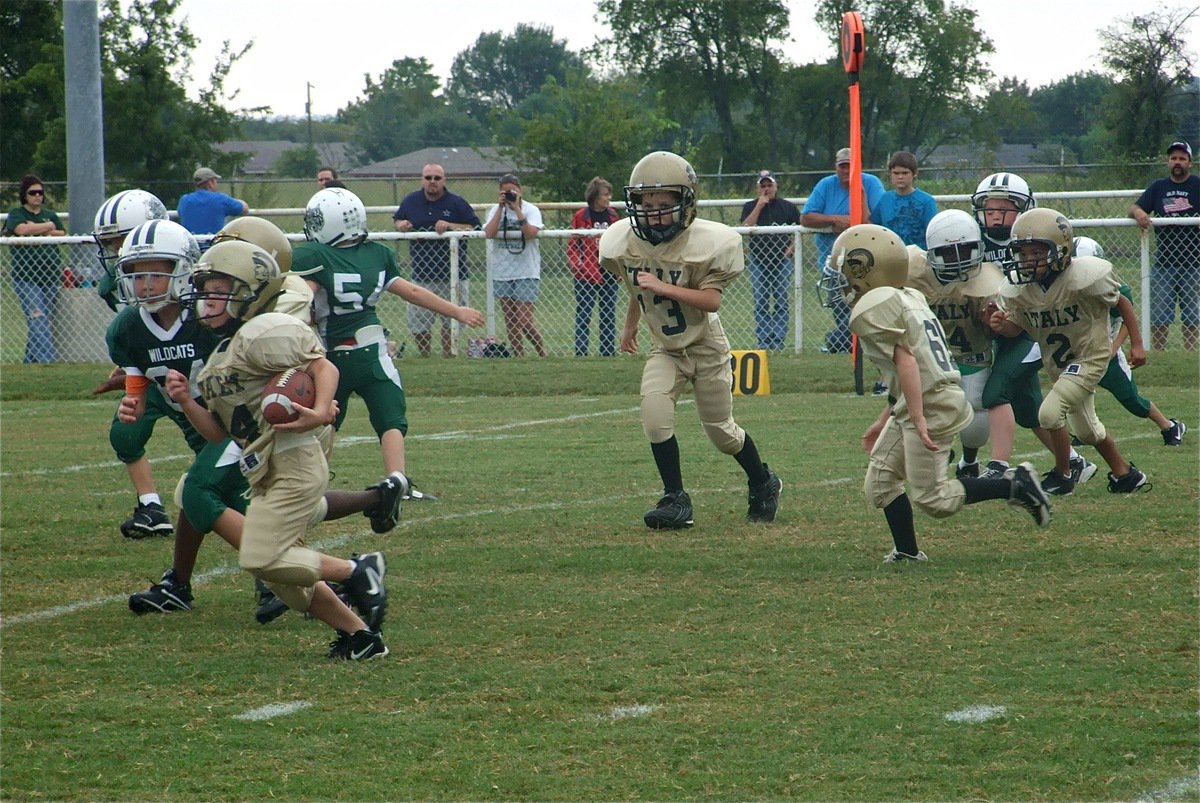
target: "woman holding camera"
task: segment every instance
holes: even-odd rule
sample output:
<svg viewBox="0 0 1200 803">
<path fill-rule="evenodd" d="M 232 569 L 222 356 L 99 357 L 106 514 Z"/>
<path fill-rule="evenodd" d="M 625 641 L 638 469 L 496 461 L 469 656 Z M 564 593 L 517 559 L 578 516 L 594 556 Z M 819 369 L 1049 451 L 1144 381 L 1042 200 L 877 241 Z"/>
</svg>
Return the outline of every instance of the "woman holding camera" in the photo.
<svg viewBox="0 0 1200 803">
<path fill-rule="evenodd" d="M 506 174 L 500 178 L 498 204 L 489 210 L 484 228 L 493 270 L 493 292 L 501 304 L 512 354 L 524 356 L 524 339 L 528 340 L 539 356 L 547 356 L 543 338 L 534 320 L 534 311 L 540 279 L 540 253 L 537 238 L 543 226 L 542 214 L 536 206 L 523 200 L 520 182 L 514 174 Z"/>
</svg>

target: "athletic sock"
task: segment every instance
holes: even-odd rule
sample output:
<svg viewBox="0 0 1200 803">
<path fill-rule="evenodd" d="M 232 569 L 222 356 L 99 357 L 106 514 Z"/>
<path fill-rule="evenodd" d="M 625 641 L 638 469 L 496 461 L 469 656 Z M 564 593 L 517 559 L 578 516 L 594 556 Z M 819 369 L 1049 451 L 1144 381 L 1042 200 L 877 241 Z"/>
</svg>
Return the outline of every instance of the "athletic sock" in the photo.
<svg viewBox="0 0 1200 803">
<path fill-rule="evenodd" d="M 760 485 L 768 479 L 769 475 L 761 460 L 755 444 L 747 432 L 744 437 L 744 446 L 734 457 L 747 475 L 749 484 L 753 486 Z"/>
<path fill-rule="evenodd" d="M 683 486 L 677 437 L 673 436 L 667 440 L 660 443 L 651 443 L 652 453 L 666 492 L 683 491 Z"/>
<path fill-rule="evenodd" d="M 899 552 L 915 557 L 919 552 L 915 534 L 912 505 L 907 494 L 903 493 L 884 508 L 884 513 L 893 538 L 895 549 Z"/>
</svg>

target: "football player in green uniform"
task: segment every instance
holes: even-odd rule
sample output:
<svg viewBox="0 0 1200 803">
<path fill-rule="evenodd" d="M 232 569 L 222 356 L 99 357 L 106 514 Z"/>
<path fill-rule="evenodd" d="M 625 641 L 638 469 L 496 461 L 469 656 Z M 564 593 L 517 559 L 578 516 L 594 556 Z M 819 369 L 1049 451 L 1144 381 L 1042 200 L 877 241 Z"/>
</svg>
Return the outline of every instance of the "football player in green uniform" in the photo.
<svg viewBox="0 0 1200 803">
<path fill-rule="evenodd" d="M 705 433 L 716 449 L 735 458 L 748 477 L 748 520 L 761 523 L 775 520 L 782 481 L 761 459 L 753 439 L 733 420 L 731 350 L 717 313 L 725 287 L 744 271 L 741 236 L 723 224 L 697 218 L 697 178 L 691 164 L 676 154 L 660 151 L 648 154 L 634 166 L 624 192 L 629 216 L 613 224 L 599 240 L 600 263 L 631 291 L 619 346 L 623 352 L 637 353 L 638 322 L 644 318 L 652 345 L 641 381 L 641 419 L 665 492 L 655 507 L 644 515 L 646 525 L 655 529 L 679 529 L 693 525 L 693 504 L 684 488 L 675 429 L 675 404 L 688 383 L 692 384 L 696 405 Z"/>
<path fill-rule="evenodd" d="M 1166 417 L 1154 402 L 1142 396 L 1133 377 L 1133 369 L 1145 363 L 1145 351 L 1138 352 L 1131 348 L 1128 359 L 1121 347 L 1129 335 L 1130 326 L 1138 328 L 1131 288 L 1122 281 L 1119 291 L 1128 302 L 1127 309 L 1120 303 L 1110 311 L 1110 334 L 1112 341 L 1112 353 L 1107 370 L 1098 385 L 1107 390 L 1134 416 L 1150 420 L 1157 426 L 1166 446 L 1180 446 L 1187 429 L 1186 425 L 1177 419 Z M 1090 257 L 1105 258 L 1101 245 L 1090 237 L 1078 236 L 1073 239 L 1073 250 L 1076 257 Z"/>
<path fill-rule="evenodd" d="M 199 258 L 199 248 L 193 236 L 176 223 L 166 220 L 151 220 L 128 231 L 122 250 L 116 289 L 121 302 L 126 305 L 109 326 L 105 335 L 111 361 L 122 371 L 126 398 L 137 413 L 135 422 L 122 422 L 116 415 L 110 430 L 110 442 L 119 460 L 126 465 L 139 497 L 133 516 L 121 526 L 124 536 L 132 538 L 172 534 L 173 526 L 155 489 L 145 449 L 158 420 L 166 418 L 178 425 L 192 451 L 198 453 L 205 443 L 189 424 L 181 409 L 167 397 L 162 387 L 167 371 L 174 369 L 194 378 L 218 339 L 180 308 L 177 294 L 187 281 L 193 262 Z"/>
<path fill-rule="evenodd" d="M 98 257 L 104 269 L 97 288 L 101 297 L 114 312 L 119 312 L 125 305 L 118 297 L 116 266 L 121 247 L 129 233 L 140 224 L 153 220 L 168 220 L 167 211 L 161 200 L 146 191 L 135 189 L 121 192 L 107 199 L 96 213 L 92 235 L 98 247 Z M 120 527 L 122 534 L 131 538 L 142 538 L 156 535 L 169 536 L 173 526 L 155 486 L 151 466 L 143 450 L 153 428 L 123 424 L 114 413 L 110 427 L 109 439 L 120 461 L 126 465 L 137 499 L 133 513 Z M 92 396 L 126 388 L 123 367 L 117 364 L 105 381 L 93 388 Z M 151 396 L 148 402 L 157 409 L 162 399 Z"/>
<path fill-rule="evenodd" d="M 1109 327 L 1110 309 L 1119 305 L 1122 299 L 1111 263 L 1094 257 L 1072 258 L 1072 226 L 1065 216 L 1053 209 L 1043 208 L 1023 212 L 1012 225 L 1009 257 L 1003 265 L 1010 283 L 1002 288 L 1000 309 L 990 316 L 992 329 L 1009 338 L 1024 331 L 1037 338 L 1054 385 L 1039 409 L 1039 422 L 1052 436 L 1056 467 L 1045 475 L 1043 483 L 1059 487 L 1059 493 L 1070 493 L 1074 484 L 1070 471 L 1070 435 L 1066 425 L 1085 443 L 1093 445 L 1110 466 L 1108 489 L 1114 493 L 1130 493 L 1148 487 L 1145 475 L 1123 457 L 1094 410 L 1095 390 L 1112 357 Z M 1141 334 L 1136 325 L 1129 328 L 1132 351 L 1144 355 Z M 1125 298 L 1124 310 L 1133 309 Z"/>
<path fill-rule="evenodd" d="M 822 276 L 822 293 L 841 292 L 851 309 L 850 328 L 859 338 L 865 354 L 882 373 L 892 394 L 877 420 L 866 429 L 861 443 L 870 456 L 863 489 L 869 502 L 884 512 L 895 546 L 883 559 L 887 562 L 927 560 L 916 541 L 912 504 L 938 519 L 953 515 L 965 505 L 992 499 L 1005 499 L 1029 512 L 1039 527 L 1049 525 L 1051 506 L 1030 463 L 1019 464 L 1011 479 L 949 478 L 946 454 L 956 434 L 969 424 L 974 414 L 959 383 L 961 378 L 940 323 L 919 291 L 907 287 L 909 255 L 898 235 L 882 226 L 866 224 L 851 227 L 837 237 L 829 257 L 836 272 Z"/>
<path fill-rule="evenodd" d="M 400 375 L 388 352 L 386 333 L 375 310 L 381 295 L 386 292 L 469 326 L 483 326 L 483 314 L 471 308 L 455 305 L 438 295 L 400 277 L 394 251 L 382 243 L 367 240 L 366 208 L 355 194 L 346 189 L 332 188 L 318 191 L 306 206 L 304 230 L 308 241 L 295 248 L 292 272 L 305 278 L 313 291 L 317 325 L 325 345 L 327 357 L 338 369 L 339 377 L 335 398 L 340 408 L 334 426 L 339 430 L 348 411 L 351 394 L 358 394 L 366 404 L 371 424 L 380 440 L 385 476 L 397 480 L 409 494 L 403 441 L 408 429 L 405 393 Z M 373 517 L 371 523 L 376 532 L 384 532 L 382 521 Z"/>
</svg>

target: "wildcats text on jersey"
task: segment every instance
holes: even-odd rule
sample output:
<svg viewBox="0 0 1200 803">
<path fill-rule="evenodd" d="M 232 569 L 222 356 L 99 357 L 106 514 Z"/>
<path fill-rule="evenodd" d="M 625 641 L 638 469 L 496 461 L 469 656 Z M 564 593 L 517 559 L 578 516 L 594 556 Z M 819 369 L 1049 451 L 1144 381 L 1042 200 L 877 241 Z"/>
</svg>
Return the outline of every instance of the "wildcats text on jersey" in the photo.
<svg viewBox="0 0 1200 803">
<path fill-rule="evenodd" d="M 148 353 L 149 358 L 152 363 L 160 363 L 174 360 L 187 359 L 191 359 L 196 357 L 196 350 L 194 344 L 187 343 L 185 344 L 174 344 L 151 348 Z"/>
</svg>

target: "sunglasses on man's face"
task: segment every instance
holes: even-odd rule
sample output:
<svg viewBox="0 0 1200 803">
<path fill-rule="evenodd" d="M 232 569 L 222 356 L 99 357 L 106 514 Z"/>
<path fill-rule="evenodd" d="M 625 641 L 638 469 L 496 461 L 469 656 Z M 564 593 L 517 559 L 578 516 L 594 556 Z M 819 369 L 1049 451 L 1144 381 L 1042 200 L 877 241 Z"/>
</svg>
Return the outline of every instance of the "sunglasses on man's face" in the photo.
<svg viewBox="0 0 1200 803">
<path fill-rule="evenodd" d="M 33 195 L 44 196 L 44 190 L 38 189 L 30 189 L 32 190 L 27 190 L 26 195 Z"/>
</svg>

